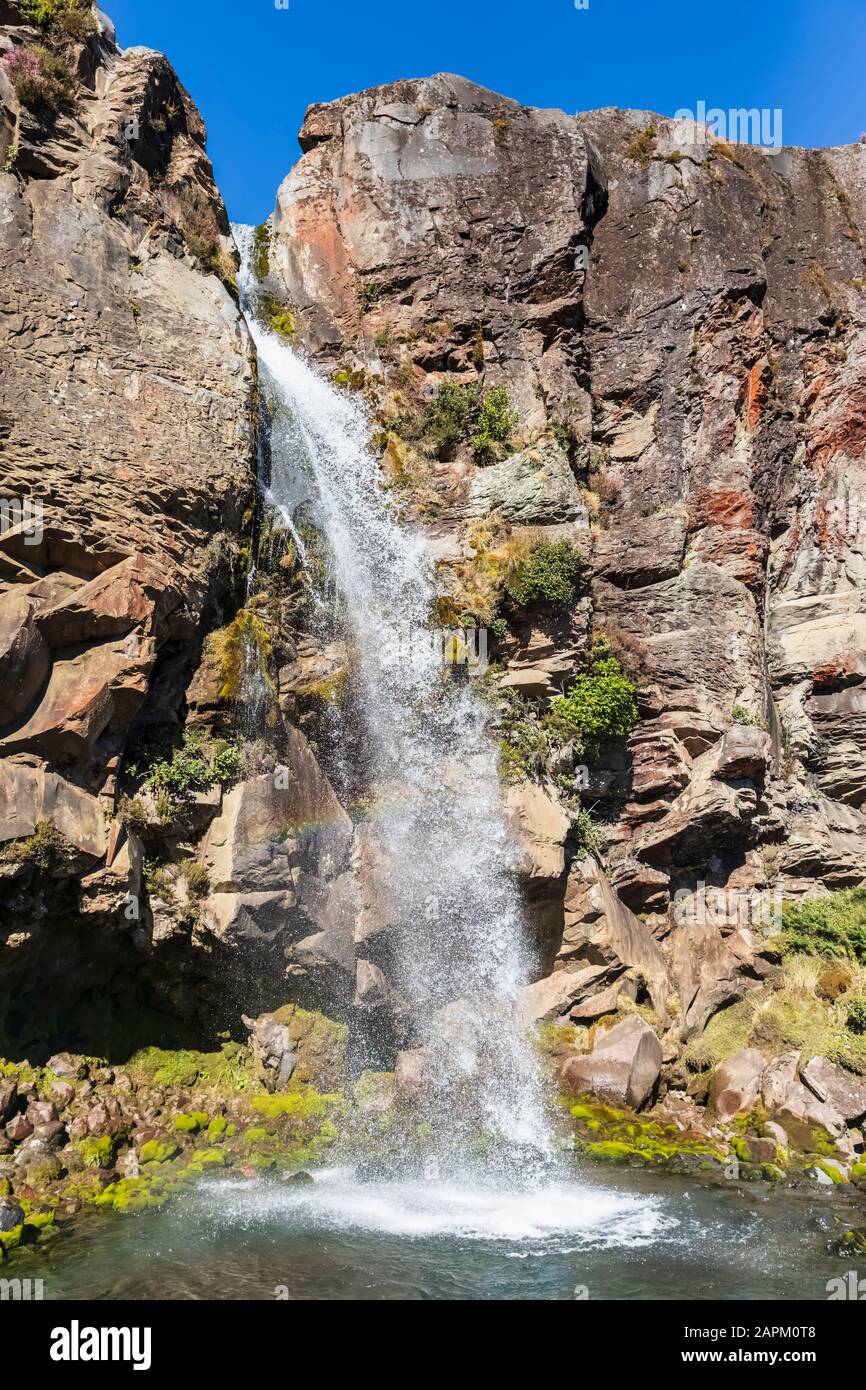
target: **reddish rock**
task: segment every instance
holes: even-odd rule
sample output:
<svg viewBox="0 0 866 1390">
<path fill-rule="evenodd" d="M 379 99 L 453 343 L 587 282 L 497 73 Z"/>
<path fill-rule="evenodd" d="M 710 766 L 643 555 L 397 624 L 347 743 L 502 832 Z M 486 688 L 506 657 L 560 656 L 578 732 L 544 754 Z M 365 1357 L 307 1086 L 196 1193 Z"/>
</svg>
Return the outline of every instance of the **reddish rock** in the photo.
<svg viewBox="0 0 866 1390">
<path fill-rule="evenodd" d="M 761 1080 L 767 1064 L 764 1056 L 755 1049 L 745 1049 L 733 1055 L 716 1068 L 709 1081 L 709 1097 L 712 1108 L 719 1119 L 725 1121 L 752 1107 L 759 1097 Z"/>
<path fill-rule="evenodd" d="M 620 1023 L 598 1035 L 592 1053 L 568 1059 L 561 1068 L 559 1074 L 563 1085 L 575 1093 L 590 1092 L 599 1099 L 615 1105 L 640 1109 L 650 1097 L 658 1080 L 662 1061 L 662 1049 L 656 1034 L 637 1014 L 631 1014 Z"/>
<path fill-rule="evenodd" d="M 33 1127 L 24 1115 L 20 1114 L 15 1116 L 6 1124 L 5 1131 L 8 1138 L 15 1143 L 21 1143 L 30 1137 L 33 1133 Z"/>
</svg>

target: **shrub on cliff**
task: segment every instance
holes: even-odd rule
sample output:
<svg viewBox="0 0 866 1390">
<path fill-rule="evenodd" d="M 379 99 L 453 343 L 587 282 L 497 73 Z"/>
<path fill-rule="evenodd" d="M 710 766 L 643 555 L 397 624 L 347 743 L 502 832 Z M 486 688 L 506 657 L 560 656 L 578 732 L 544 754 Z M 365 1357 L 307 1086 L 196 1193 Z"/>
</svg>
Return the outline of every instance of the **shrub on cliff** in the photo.
<svg viewBox="0 0 866 1390">
<path fill-rule="evenodd" d="M 477 463 L 489 463 L 495 460 L 516 426 L 518 418 L 511 408 L 507 389 L 501 386 L 485 393 L 479 381 L 463 383 L 444 381 L 433 399 L 427 403 L 420 417 L 412 418 L 402 417 L 394 427 L 404 438 L 415 441 L 430 455 L 439 455 L 471 440 Z"/>
<path fill-rule="evenodd" d="M 32 835 L 26 838 L 9 841 L 0 851 L 0 861 L 29 864 L 44 872 L 51 872 L 71 848 L 62 833 L 46 819 L 37 824 Z"/>
<path fill-rule="evenodd" d="M 124 767 L 125 776 L 134 781 L 143 779 L 154 793 L 176 800 L 183 800 L 198 791 L 204 791 L 215 785 L 227 786 L 243 775 L 245 765 L 242 750 L 235 745 L 220 740 L 209 749 L 189 730 L 184 730 L 180 747 L 169 749 L 152 743 L 140 745 Z M 123 797 L 121 804 L 122 813 L 128 815 L 130 807 L 135 807 L 135 798 Z"/>
<path fill-rule="evenodd" d="M 564 734 L 569 734 L 583 744 L 595 744 L 609 739 L 628 737 L 637 721 L 637 709 L 634 686 L 623 673 L 619 661 L 611 654 L 607 643 L 601 642 L 594 646 L 588 669 L 577 678 L 566 694 L 553 701 L 547 719 L 550 726 Z"/>
<path fill-rule="evenodd" d="M 573 601 L 578 577 L 583 567 L 581 552 L 567 539 L 556 542 L 542 542 L 534 547 L 526 557 L 516 560 L 505 582 L 505 592 L 515 607 L 524 608 L 536 603 L 543 602 L 565 607 Z"/>
<path fill-rule="evenodd" d="M 75 87 L 75 79 L 63 59 L 46 48 L 38 46 L 15 48 L 5 59 L 6 68 L 16 94 L 23 106 L 33 110 L 44 108 L 56 110 L 70 97 Z"/>
<path fill-rule="evenodd" d="M 507 442 L 517 425 L 517 414 L 511 409 L 509 396 L 505 387 L 496 387 L 483 398 L 478 416 L 476 431 L 472 440 L 476 463 L 486 464 L 496 461 L 499 452 L 497 446 Z"/>
<path fill-rule="evenodd" d="M 77 39 L 86 37 L 97 30 L 97 26 L 90 0 L 19 0 L 19 7 L 24 18 L 32 24 L 45 29 L 51 28 L 68 37 Z"/>
<path fill-rule="evenodd" d="M 866 888 L 852 888 L 838 891 L 822 898 L 807 899 L 796 903 L 785 903 L 782 916 L 782 931 L 786 956 L 800 953 L 835 958 L 850 958 L 866 964 Z"/>
</svg>

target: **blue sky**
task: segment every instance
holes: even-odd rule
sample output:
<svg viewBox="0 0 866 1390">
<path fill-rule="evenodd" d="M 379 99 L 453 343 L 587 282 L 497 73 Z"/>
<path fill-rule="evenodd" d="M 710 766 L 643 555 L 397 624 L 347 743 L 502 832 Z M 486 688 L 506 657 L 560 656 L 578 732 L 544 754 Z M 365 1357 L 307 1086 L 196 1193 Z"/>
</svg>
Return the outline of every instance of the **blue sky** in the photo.
<svg viewBox="0 0 866 1390">
<path fill-rule="evenodd" d="M 290 0 L 286 10 L 269 0 L 101 0 L 117 25 L 121 45 L 144 44 L 167 52 L 207 120 L 210 154 L 232 219 L 258 223 L 270 213 L 278 183 L 298 157 L 297 133 L 307 105 L 393 80 L 444 71 L 457 72 L 524 103 L 576 111 L 609 105 L 647 109 L 670 115 L 703 99 L 710 108 L 782 108 L 785 144 L 828 145 L 854 142 L 866 127 L 866 0 L 590 0 L 588 10 L 576 10 L 574 0 Z"/>
</svg>

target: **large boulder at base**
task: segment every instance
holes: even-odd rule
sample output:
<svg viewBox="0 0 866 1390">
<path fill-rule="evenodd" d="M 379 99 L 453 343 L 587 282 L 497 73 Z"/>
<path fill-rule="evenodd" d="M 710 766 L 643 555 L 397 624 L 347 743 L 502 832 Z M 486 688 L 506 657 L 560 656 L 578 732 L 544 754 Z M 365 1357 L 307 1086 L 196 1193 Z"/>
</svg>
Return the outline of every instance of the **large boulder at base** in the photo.
<svg viewBox="0 0 866 1390">
<path fill-rule="evenodd" d="M 288 1028 L 276 1020 L 272 1014 L 263 1014 L 255 1020 L 242 1016 L 242 1020 L 249 1033 L 249 1044 L 261 1071 L 264 1083 L 269 1091 L 284 1091 L 297 1065 L 297 1055 L 292 1045 Z"/>
<path fill-rule="evenodd" d="M 783 1103 L 788 1090 L 792 1084 L 796 1082 L 800 1053 L 796 1051 L 790 1051 L 775 1058 L 767 1066 L 761 1079 L 761 1099 L 764 1109 L 771 1114 Z"/>
<path fill-rule="evenodd" d="M 766 1058 L 755 1049 L 745 1049 L 733 1055 L 717 1067 L 709 1081 L 709 1099 L 715 1113 L 720 1120 L 729 1120 L 742 1111 L 750 1109 L 757 1099 L 760 1091 L 761 1080 L 767 1065 Z"/>
<path fill-rule="evenodd" d="M 774 1123 L 784 1131 L 791 1146 L 804 1152 L 823 1152 L 828 1142 L 837 1143 L 847 1134 L 844 1118 L 832 1107 L 820 1101 L 802 1084 L 794 1083 L 789 1088 L 782 1106 L 774 1115 Z"/>
<path fill-rule="evenodd" d="M 18 1203 L 9 1198 L 0 1199 L 0 1233 L 6 1233 L 14 1229 L 23 1223 L 25 1213 Z"/>
<path fill-rule="evenodd" d="M 838 1112 L 849 1124 L 859 1122 L 866 1114 L 866 1079 L 853 1075 L 823 1057 L 819 1056 L 811 1059 L 801 1070 L 801 1079 L 819 1100 Z"/>
<path fill-rule="evenodd" d="M 599 1036 L 592 1052 L 586 1055 L 568 1059 L 561 1068 L 560 1078 L 565 1086 L 576 1093 L 590 1092 L 603 1101 L 638 1110 L 648 1101 L 658 1081 L 662 1060 L 662 1048 L 657 1036 L 638 1014 L 632 1014 Z"/>
</svg>

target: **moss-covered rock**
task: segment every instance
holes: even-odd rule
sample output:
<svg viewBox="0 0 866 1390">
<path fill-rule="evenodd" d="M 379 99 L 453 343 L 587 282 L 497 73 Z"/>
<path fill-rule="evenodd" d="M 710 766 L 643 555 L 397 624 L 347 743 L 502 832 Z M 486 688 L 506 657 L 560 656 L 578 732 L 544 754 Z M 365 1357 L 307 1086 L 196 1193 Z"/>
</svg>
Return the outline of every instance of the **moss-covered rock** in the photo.
<svg viewBox="0 0 866 1390">
<path fill-rule="evenodd" d="M 163 1140 L 153 1139 L 143 1144 L 139 1152 L 140 1161 L 144 1164 L 163 1164 L 171 1161 L 180 1151 L 180 1146 L 172 1140 Z"/>
<path fill-rule="evenodd" d="M 107 1135 L 99 1137 L 89 1137 L 76 1142 L 73 1147 L 79 1153 L 86 1167 L 91 1168 L 110 1169 L 115 1161 L 116 1148 L 114 1139 Z"/>
</svg>

